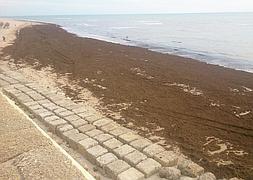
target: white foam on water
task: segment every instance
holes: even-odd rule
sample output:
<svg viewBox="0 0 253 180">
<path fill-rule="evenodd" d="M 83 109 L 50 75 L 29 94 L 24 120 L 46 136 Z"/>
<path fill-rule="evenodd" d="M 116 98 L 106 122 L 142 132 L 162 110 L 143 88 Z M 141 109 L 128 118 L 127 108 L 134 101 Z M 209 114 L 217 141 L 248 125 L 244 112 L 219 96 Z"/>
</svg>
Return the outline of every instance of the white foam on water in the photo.
<svg viewBox="0 0 253 180">
<path fill-rule="evenodd" d="M 111 29 L 119 29 L 117 30 L 124 29 L 134 29 L 138 27 L 130 26 L 120 26 L 118 27 L 111 27 Z"/>
<path fill-rule="evenodd" d="M 65 28 L 78 35 L 120 44 L 135 46 L 139 46 L 163 53 L 169 53 L 185 57 L 196 59 L 210 64 L 214 64 L 234 69 L 241 70 L 253 73 L 253 38 L 252 34 L 253 30 L 253 13 L 209 13 L 205 14 L 189 14 L 137 15 L 90 15 L 84 16 L 50 16 L 24 17 L 23 18 L 37 20 L 41 22 L 48 22 L 57 24 Z M 17 17 L 20 19 L 23 17 Z"/>
</svg>

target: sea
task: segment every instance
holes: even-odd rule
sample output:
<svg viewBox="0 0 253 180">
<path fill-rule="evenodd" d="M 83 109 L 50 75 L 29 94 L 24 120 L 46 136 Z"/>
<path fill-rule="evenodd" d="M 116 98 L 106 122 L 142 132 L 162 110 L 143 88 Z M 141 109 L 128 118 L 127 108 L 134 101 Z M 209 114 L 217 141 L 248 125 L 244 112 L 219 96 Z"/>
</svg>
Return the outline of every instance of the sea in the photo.
<svg viewBox="0 0 253 180">
<path fill-rule="evenodd" d="M 30 20 L 53 23 L 60 25 L 66 30 L 79 36 L 97 39 L 132 46 L 137 46 L 147 48 L 153 51 L 188 57 L 211 64 L 214 64 L 226 67 L 253 73 L 253 13 L 196 13 L 192 14 L 142 14 L 120 15 L 70 15 L 48 16 L 35 16 L 17 17 L 15 19 Z"/>
</svg>

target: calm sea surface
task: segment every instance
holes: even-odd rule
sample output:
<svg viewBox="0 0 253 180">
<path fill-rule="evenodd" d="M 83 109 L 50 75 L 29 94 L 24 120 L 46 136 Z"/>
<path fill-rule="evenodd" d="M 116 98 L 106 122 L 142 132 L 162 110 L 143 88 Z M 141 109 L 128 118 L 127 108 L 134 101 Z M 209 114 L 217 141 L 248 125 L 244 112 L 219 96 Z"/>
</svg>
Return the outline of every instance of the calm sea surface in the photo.
<svg viewBox="0 0 253 180">
<path fill-rule="evenodd" d="M 253 13 L 219 13 L 215 14 L 175 14 L 153 15 L 91 15 L 69 16 L 46 16 L 18 17 L 17 19 L 39 20 L 39 21 L 55 23 L 62 26 L 65 29 L 80 36 L 94 38 L 107 41 L 129 45 L 140 46 L 164 53 L 169 53 L 182 56 L 189 57 L 210 63 L 245 71 L 253 72 Z"/>
</svg>

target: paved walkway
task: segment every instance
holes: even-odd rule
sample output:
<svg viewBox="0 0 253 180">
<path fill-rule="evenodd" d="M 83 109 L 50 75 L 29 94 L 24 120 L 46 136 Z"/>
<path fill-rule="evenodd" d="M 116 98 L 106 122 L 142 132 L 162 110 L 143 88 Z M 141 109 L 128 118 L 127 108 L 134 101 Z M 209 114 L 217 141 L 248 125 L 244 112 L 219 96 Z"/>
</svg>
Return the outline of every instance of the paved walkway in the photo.
<svg viewBox="0 0 253 180">
<path fill-rule="evenodd" d="M 40 131 L 21 113 L 13 106 L 0 94 L 0 179 L 85 179 L 79 170 L 71 164 L 71 161 L 56 148 L 49 139 L 42 135 Z"/>
<path fill-rule="evenodd" d="M 28 82 L 19 74 L 15 72 L 0 72 L 0 88 L 2 85 L 4 93 L 18 103 L 18 105 L 28 113 L 32 114 L 46 126 L 48 130 L 57 135 L 69 144 L 70 147 L 78 152 L 85 158 L 95 165 L 100 172 L 113 179 L 124 180 L 155 179 L 160 179 L 164 178 L 178 180 L 191 179 L 198 179 L 203 180 L 208 178 L 214 180 L 215 176 L 211 173 L 205 173 L 203 168 L 190 160 L 178 155 L 169 149 L 165 149 L 161 146 L 153 143 L 149 140 L 140 136 L 135 132 L 127 128 L 121 126 L 112 120 L 101 115 L 95 110 L 90 107 L 75 103 L 61 94 L 57 94 L 54 90 L 42 87 L 38 83 Z M 47 176 L 51 179 L 59 176 L 69 180 L 68 175 L 73 174 L 79 179 L 79 173 L 74 170 L 68 170 L 68 163 L 62 165 L 59 161 L 64 157 L 57 157 L 61 155 L 54 150 L 51 145 L 34 130 L 29 123 L 18 122 L 23 120 L 15 117 L 11 109 L 0 111 L 5 117 L 5 125 L 0 127 L 0 130 L 8 133 L 1 135 L 1 139 L 5 145 L 0 147 L 0 156 L 3 160 L 2 166 L 9 166 L 8 171 L 16 171 L 16 174 L 20 176 L 20 171 L 23 170 L 22 176 L 33 174 L 32 172 L 41 174 Z M 55 165 L 57 169 L 50 171 Z M 5 103 L 2 108 L 8 108 Z M 12 116 L 14 122 L 9 121 Z M 16 123 L 23 125 L 17 127 Z M 40 162 L 40 157 L 44 157 Z M 33 149 L 34 145 L 37 148 Z M 50 166 L 50 168 L 45 167 Z"/>
</svg>

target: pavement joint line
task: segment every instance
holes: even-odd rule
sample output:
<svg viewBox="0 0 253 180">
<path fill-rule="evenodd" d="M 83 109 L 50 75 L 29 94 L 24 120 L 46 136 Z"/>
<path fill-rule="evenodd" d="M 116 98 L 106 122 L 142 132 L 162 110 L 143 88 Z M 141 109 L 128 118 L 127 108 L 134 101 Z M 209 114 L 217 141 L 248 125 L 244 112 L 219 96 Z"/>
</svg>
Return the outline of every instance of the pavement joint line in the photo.
<svg viewBox="0 0 253 180">
<path fill-rule="evenodd" d="M 70 155 L 58 144 L 42 129 L 27 115 L 24 111 L 14 104 L 16 103 L 10 99 L 1 91 L 0 92 L 0 93 L 11 105 L 12 106 L 16 109 L 23 115 L 39 130 L 41 134 L 51 141 L 54 146 L 64 155 L 71 161 L 72 165 L 76 167 L 82 174 L 87 180 L 97 180 L 86 170 Z"/>
</svg>

